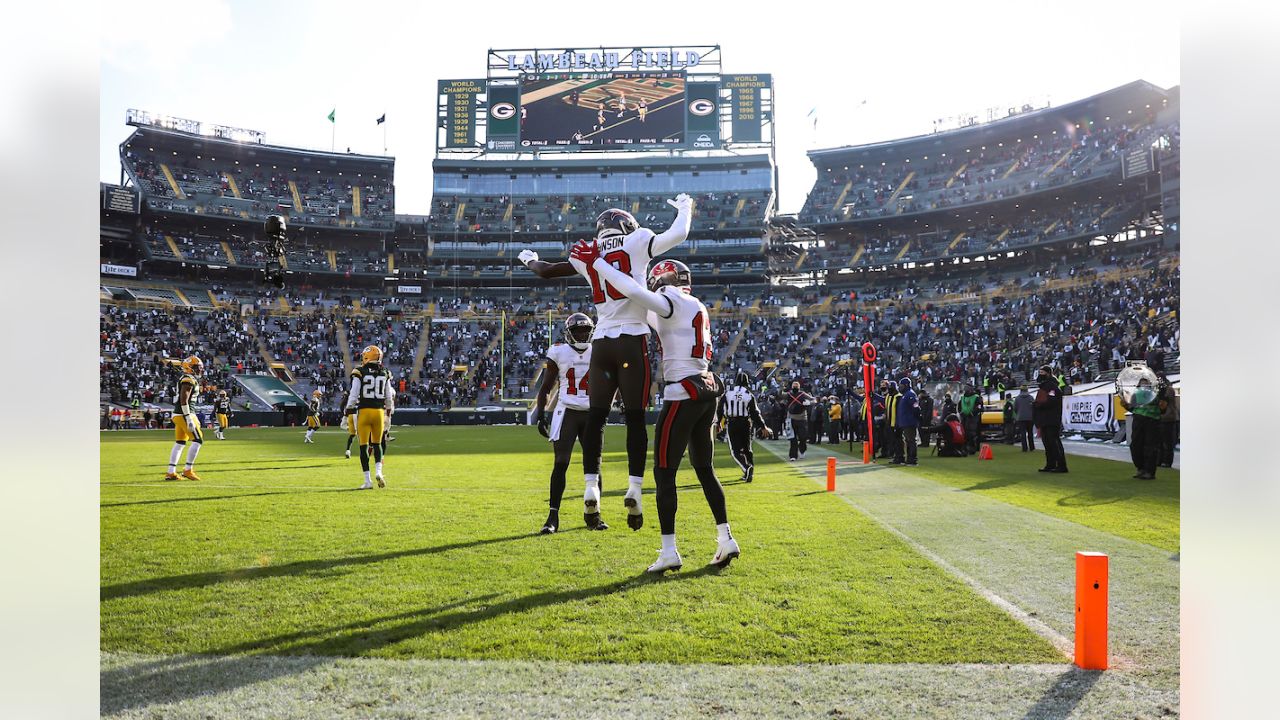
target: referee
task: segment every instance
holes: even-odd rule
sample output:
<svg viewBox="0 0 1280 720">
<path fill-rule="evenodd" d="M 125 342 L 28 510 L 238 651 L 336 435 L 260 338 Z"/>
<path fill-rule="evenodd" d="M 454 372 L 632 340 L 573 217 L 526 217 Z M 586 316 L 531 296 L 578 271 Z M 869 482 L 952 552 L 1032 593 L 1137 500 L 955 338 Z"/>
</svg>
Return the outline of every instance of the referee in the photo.
<svg viewBox="0 0 1280 720">
<path fill-rule="evenodd" d="M 765 423 L 755 399 L 749 389 L 749 375 L 744 371 L 738 371 L 735 380 L 735 386 L 720 398 L 718 415 L 726 420 L 728 441 L 733 458 L 742 469 L 743 474 L 739 481 L 748 483 L 752 482 L 754 473 L 754 456 L 752 448 L 752 424 L 765 437 L 770 437 L 772 432 Z"/>
</svg>

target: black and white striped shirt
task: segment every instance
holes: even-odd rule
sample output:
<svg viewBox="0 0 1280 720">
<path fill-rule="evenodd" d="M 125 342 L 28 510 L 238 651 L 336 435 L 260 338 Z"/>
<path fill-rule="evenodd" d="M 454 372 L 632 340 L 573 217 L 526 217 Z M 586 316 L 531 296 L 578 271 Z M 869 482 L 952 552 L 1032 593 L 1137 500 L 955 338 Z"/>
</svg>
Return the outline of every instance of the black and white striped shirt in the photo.
<svg viewBox="0 0 1280 720">
<path fill-rule="evenodd" d="M 721 399 L 720 404 L 720 414 L 724 417 L 731 419 L 748 418 L 761 427 L 764 423 L 755 399 L 747 388 L 739 386 L 729 389 Z"/>
</svg>

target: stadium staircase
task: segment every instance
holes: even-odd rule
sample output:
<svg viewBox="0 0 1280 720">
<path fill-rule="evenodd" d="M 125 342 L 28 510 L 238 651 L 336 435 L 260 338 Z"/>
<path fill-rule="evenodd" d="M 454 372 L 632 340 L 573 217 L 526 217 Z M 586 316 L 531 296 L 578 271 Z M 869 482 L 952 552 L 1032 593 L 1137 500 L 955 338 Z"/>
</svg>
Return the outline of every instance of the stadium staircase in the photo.
<svg viewBox="0 0 1280 720">
<path fill-rule="evenodd" d="M 257 329 L 256 322 L 243 322 L 248 334 L 252 337 L 267 368 L 271 368 L 277 361 L 273 358 L 264 341 L 261 337 Z"/>
<path fill-rule="evenodd" d="M 838 212 L 842 205 L 853 184 L 852 179 L 845 184 L 832 207 L 832 212 Z"/>
<path fill-rule="evenodd" d="M 326 253 L 330 270 L 337 272 L 336 254 L 336 250 L 327 250 Z"/>
<path fill-rule="evenodd" d="M 305 211 L 305 207 L 303 204 L 302 199 L 295 181 L 289 179 L 288 185 L 293 201 L 295 214 L 302 215 Z"/>
<path fill-rule="evenodd" d="M 185 257 L 179 248 L 176 242 L 171 235 L 165 234 L 164 238 L 173 255 L 180 260 L 186 259 Z"/>
<path fill-rule="evenodd" d="M 1023 158 L 1021 157 L 1015 159 L 1013 163 L 1009 167 L 1000 177 L 1001 180 L 1007 179 L 1012 173 L 1016 171 L 1021 164 Z"/>
<path fill-rule="evenodd" d="M 949 255 L 952 250 L 956 247 L 965 236 L 965 232 L 961 231 L 956 234 L 956 235 L 948 245 L 944 252 L 944 256 Z"/>
<path fill-rule="evenodd" d="M 1043 177 L 1047 177 L 1060 167 L 1071 155 L 1075 151 L 1072 149 L 1067 149 L 1060 158 L 1041 174 Z"/>
<path fill-rule="evenodd" d="M 468 370 L 463 379 L 469 381 L 478 367 L 481 359 L 491 357 L 497 350 L 502 337 L 501 332 L 494 332 L 490 341 L 483 351 L 475 356 L 475 361 L 468 365 Z"/>
<path fill-rule="evenodd" d="M 410 378 L 417 378 L 421 377 L 430 343 L 430 325 L 426 317 L 420 319 L 424 324 L 422 331 L 419 337 L 411 370 Z"/>
<path fill-rule="evenodd" d="M 887 199 L 883 205 L 886 207 L 892 206 L 903 191 L 915 176 L 916 172 L 911 170 L 895 190 L 893 194 Z"/>
<path fill-rule="evenodd" d="M 221 243 L 222 249 L 231 265 L 236 265 L 237 261 L 229 244 L 226 240 Z"/>
<path fill-rule="evenodd" d="M 970 162 L 965 162 L 956 170 L 948 180 L 945 185 L 946 188 L 950 188 L 968 166 Z"/>
<path fill-rule="evenodd" d="M 911 240 L 907 240 L 900 249 L 895 256 L 893 260 L 895 263 L 901 260 L 906 253 L 909 249 L 911 245 Z"/>
<path fill-rule="evenodd" d="M 175 295 L 180 299 L 184 306 L 189 308 L 192 307 L 192 303 L 188 299 L 181 289 L 173 286 L 172 290 Z"/>
<path fill-rule="evenodd" d="M 800 346 L 802 348 L 811 348 L 817 340 L 826 334 L 829 328 L 829 318 L 823 318 L 818 323 L 817 327 L 807 336 Z M 784 373 L 791 370 L 795 362 L 795 354 L 789 354 L 778 364 L 778 371 Z"/>
<path fill-rule="evenodd" d="M 362 212 L 361 193 L 359 185 L 352 185 L 352 215 L 355 217 L 360 217 Z"/>
<path fill-rule="evenodd" d="M 749 320 L 743 320 L 738 329 L 732 336 L 721 354 L 719 368 L 722 373 L 728 370 L 727 365 L 733 361 L 736 355 L 737 350 L 745 335 L 750 322 Z"/>
<path fill-rule="evenodd" d="M 228 173 L 224 171 L 223 176 L 227 183 L 233 195 L 237 199 L 243 199 L 242 195 L 234 178 Z M 247 213 L 241 216 L 247 216 Z"/>
<path fill-rule="evenodd" d="M 350 343 L 345 322 L 341 315 L 334 316 L 338 344 L 341 350 L 344 367 L 344 375 L 349 374 L 354 368 L 350 346 Z"/>
<path fill-rule="evenodd" d="M 866 247 L 865 243 L 860 243 L 849 262 L 849 266 L 854 266 L 863 255 L 865 253 Z"/>
<path fill-rule="evenodd" d="M 175 198 L 182 200 L 187 199 L 167 165 L 161 162 L 160 168 L 166 180 L 173 192 Z"/>
</svg>

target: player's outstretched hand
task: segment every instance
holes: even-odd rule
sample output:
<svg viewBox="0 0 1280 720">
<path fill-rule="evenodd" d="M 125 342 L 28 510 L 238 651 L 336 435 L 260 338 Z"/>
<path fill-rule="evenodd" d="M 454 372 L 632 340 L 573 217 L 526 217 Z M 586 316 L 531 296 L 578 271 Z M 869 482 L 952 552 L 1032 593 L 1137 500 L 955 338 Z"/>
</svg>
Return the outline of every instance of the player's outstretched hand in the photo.
<svg viewBox="0 0 1280 720">
<path fill-rule="evenodd" d="M 518 258 L 521 263 L 527 266 L 534 261 L 539 260 L 539 256 L 537 252 L 528 249 L 524 249 L 518 254 Z"/>
<path fill-rule="evenodd" d="M 692 209 L 693 205 L 693 200 L 687 193 L 681 193 L 675 197 L 677 198 L 667 200 L 666 202 L 678 211 L 688 211 Z"/>
<path fill-rule="evenodd" d="M 598 246 L 595 240 L 584 240 L 577 241 L 572 248 L 569 261 L 573 266 L 575 270 L 581 274 L 586 275 L 588 269 L 600 255 Z"/>
</svg>

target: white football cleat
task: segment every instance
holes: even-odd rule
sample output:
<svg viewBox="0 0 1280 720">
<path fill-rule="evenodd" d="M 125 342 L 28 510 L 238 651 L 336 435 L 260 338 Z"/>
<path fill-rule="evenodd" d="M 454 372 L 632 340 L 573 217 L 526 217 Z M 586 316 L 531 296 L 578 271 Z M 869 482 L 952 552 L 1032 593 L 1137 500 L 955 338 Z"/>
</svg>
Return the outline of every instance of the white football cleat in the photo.
<svg viewBox="0 0 1280 720">
<path fill-rule="evenodd" d="M 734 539 L 731 537 L 726 540 L 720 541 L 718 543 L 716 552 L 709 565 L 714 567 L 723 568 L 728 566 L 732 560 L 740 556 L 740 550 L 738 545 Z"/>
<path fill-rule="evenodd" d="M 369 480 L 365 480 L 365 481 L 361 486 L 356 489 L 363 490 L 372 489 L 373 485 Z"/>
<path fill-rule="evenodd" d="M 375 480 L 379 488 L 384 488 L 386 487 L 383 475 L 380 473 L 375 475 Z"/>
<path fill-rule="evenodd" d="M 653 573 L 664 573 L 668 570 L 680 570 L 682 566 L 682 559 L 678 551 L 673 550 L 669 553 L 660 550 L 658 560 L 648 567 L 646 572 Z"/>
<path fill-rule="evenodd" d="M 345 451 L 345 458 L 350 460 L 351 454 L 350 450 L 346 450 L 348 451 Z"/>
<path fill-rule="evenodd" d="M 643 528 L 643 513 L 641 503 L 641 494 L 640 490 L 633 488 L 629 488 L 624 498 L 624 504 L 628 513 L 627 521 L 628 525 L 633 531 Z"/>
</svg>

